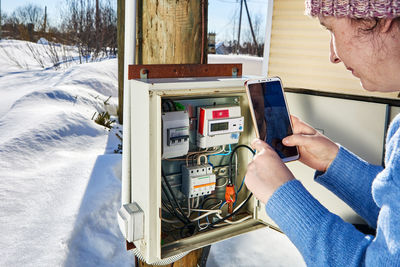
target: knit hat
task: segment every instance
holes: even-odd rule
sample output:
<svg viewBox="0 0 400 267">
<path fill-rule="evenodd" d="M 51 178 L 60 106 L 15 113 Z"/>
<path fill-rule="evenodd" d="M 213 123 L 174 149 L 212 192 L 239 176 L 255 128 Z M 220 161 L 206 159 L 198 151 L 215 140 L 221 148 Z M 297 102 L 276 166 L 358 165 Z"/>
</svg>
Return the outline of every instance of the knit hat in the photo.
<svg viewBox="0 0 400 267">
<path fill-rule="evenodd" d="M 311 16 L 331 16 L 340 17 L 363 18 L 392 18 L 400 16 L 400 0 L 305 0 L 305 14 Z"/>
</svg>

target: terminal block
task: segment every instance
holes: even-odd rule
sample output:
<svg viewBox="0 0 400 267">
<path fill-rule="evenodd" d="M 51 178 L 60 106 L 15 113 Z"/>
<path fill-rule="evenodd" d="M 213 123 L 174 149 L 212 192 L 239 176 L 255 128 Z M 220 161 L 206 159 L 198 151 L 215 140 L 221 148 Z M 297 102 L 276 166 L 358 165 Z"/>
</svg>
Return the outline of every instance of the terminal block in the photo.
<svg viewBox="0 0 400 267">
<path fill-rule="evenodd" d="M 216 181 L 216 177 L 210 164 L 203 164 L 205 165 L 187 166 L 182 166 L 182 192 L 190 198 L 207 195 L 211 194 L 215 189 Z"/>
</svg>

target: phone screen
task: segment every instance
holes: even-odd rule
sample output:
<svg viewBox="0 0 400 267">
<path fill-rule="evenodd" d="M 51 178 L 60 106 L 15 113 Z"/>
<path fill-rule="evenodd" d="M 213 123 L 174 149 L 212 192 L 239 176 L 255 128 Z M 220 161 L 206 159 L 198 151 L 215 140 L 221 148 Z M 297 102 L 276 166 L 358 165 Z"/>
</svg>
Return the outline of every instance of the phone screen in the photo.
<svg viewBox="0 0 400 267">
<path fill-rule="evenodd" d="M 288 147 L 282 144 L 282 139 L 293 134 L 288 111 L 281 84 L 279 80 L 274 80 L 272 81 L 268 81 L 248 84 L 248 88 L 254 112 L 255 121 L 258 129 L 259 138 L 272 146 L 282 159 L 286 159 L 293 160 L 298 158 L 298 152 L 297 147 Z"/>
</svg>

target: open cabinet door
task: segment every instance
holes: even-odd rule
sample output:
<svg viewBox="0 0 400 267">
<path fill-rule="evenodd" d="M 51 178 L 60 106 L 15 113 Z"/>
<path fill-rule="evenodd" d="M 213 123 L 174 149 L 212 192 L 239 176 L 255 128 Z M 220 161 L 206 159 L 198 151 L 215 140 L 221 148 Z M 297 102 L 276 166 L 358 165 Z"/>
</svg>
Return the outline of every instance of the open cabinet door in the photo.
<svg viewBox="0 0 400 267">
<path fill-rule="evenodd" d="M 367 161 L 377 165 L 382 165 L 385 131 L 385 119 L 387 115 L 387 105 L 369 102 L 343 99 L 332 97 L 317 96 L 297 93 L 286 93 L 288 104 L 291 114 L 295 115 L 327 136 L 332 140 L 340 144 Z M 287 165 L 293 173 L 303 184 L 315 198 L 321 202 L 327 209 L 336 214 L 346 221 L 355 224 L 364 224 L 363 220 L 345 203 L 324 187 L 314 181 L 314 175 L 315 171 L 298 161 L 288 163 Z M 270 218 L 266 215 L 260 216 L 266 223 L 271 223 Z"/>
</svg>

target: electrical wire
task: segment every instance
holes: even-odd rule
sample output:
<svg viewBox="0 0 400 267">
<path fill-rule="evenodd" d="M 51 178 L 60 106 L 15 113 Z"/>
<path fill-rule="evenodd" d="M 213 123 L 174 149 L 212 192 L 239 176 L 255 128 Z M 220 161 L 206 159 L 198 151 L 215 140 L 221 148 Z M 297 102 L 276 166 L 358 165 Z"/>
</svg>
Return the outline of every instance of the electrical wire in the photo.
<svg viewBox="0 0 400 267">
<path fill-rule="evenodd" d="M 172 208 L 172 210 L 169 209 L 167 204 L 164 204 L 166 203 L 162 201 L 162 204 L 167 208 L 171 215 L 173 215 L 184 224 L 188 223 L 188 220 L 184 220 L 186 219 L 178 212 L 177 212 L 173 206 L 172 202 L 167 192 L 166 191 L 165 187 L 162 184 L 162 190 L 167 199 L 169 203 Z"/>
<path fill-rule="evenodd" d="M 186 216 L 176 198 L 175 194 L 174 194 L 170 185 L 164 174 L 163 169 L 162 172 L 162 178 L 165 184 L 166 184 L 169 191 L 177 208 L 181 214 L 184 219 L 187 223 L 191 223 L 191 222 L 187 216 Z M 165 191 L 165 187 L 164 189 L 164 194 L 166 194 L 168 199 L 170 200 L 167 193 Z M 172 201 L 170 201 L 170 204 L 172 204 Z M 172 206 L 173 208 L 173 205 Z"/>
<path fill-rule="evenodd" d="M 218 224 L 225 221 L 226 220 L 237 214 L 242 207 L 249 201 L 253 194 L 251 192 L 246 199 L 245 201 L 244 201 L 231 213 L 216 221 L 209 224 L 209 227 L 213 227 Z"/>
<path fill-rule="evenodd" d="M 232 173 L 233 157 L 236 152 L 239 148 L 245 148 L 252 152 L 253 156 L 255 155 L 255 151 L 252 150 L 249 146 L 242 144 L 237 146 L 232 150 L 231 156 L 230 154 L 229 165 L 229 183 L 232 184 L 233 184 Z"/>
<path fill-rule="evenodd" d="M 214 186 L 217 188 L 220 188 L 225 187 L 228 183 L 228 177 L 221 177 L 217 179 L 217 181 L 221 179 L 225 179 L 225 182 L 223 184 Z"/>
<path fill-rule="evenodd" d="M 251 198 L 253 194 L 251 192 L 246 199 L 240 204 L 235 208 L 233 212 L 211 223 L 210 223 L 208 227 L 213 227 L 218 224 L 225 221 L 226 220 L 237 214 L 241 208 L 247 204 L 247 203 Z M 241 148 L 245 148 L 249 150 L 253 155 L 254 156 L 255 155 L 255 151 L 252 150 L 249 146 L 241 144 L 241 145 L 236 146 L 233 150 L 230 156 L 229 165 L 229 170 L 230 174 L 229 176 L 231 181 L 230 181 L 232 184 L 232 166 L 233 156 L 237 151 L 237 150 Z"/>
</svg>

